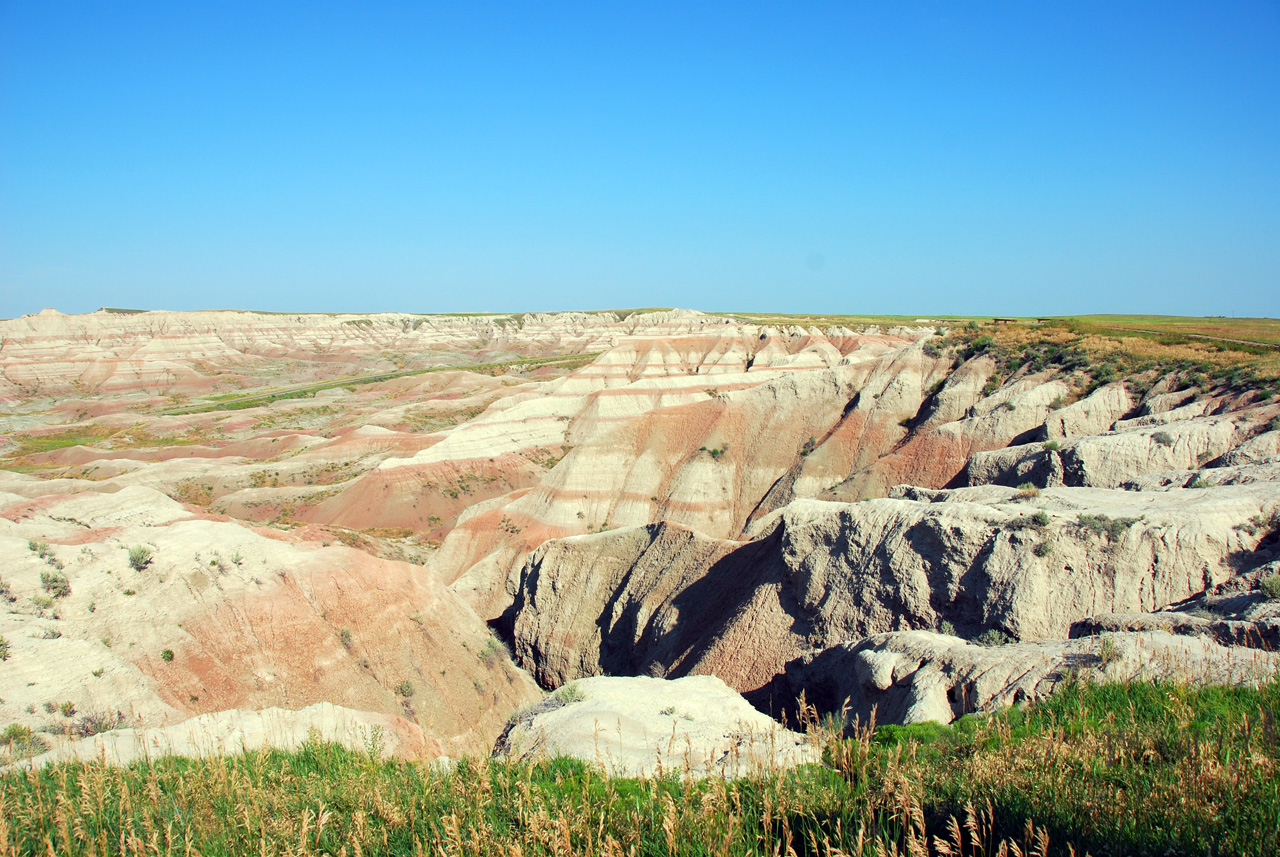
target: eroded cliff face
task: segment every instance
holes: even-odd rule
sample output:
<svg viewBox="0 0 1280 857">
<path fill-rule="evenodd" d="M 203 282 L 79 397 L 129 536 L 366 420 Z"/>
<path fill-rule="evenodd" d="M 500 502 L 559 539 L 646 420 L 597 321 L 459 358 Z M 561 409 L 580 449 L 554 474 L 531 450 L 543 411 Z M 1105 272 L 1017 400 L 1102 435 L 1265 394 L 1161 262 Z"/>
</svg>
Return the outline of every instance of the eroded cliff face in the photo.
<svg viewBox="0 0 1280 857">
<path fill-rule="evenodd" d="M 1278 500 L 1274 485 L 1254 484 L 1221 489 L 1154 492 L 1052 489 L 1021 500 L 1013 489 L 986 487 L 941 491 L 903 490 L 901 496 L 849 504 L 798 499 L 764 523 L 762 536 L 748 543 L 716 540 L 670 523 L 557 540 L 542 545 L 523 565 L 515 601 L 505 617 L 518 659 L 547 687 L 595 674 L 658 675 L 715 674 L 743 693 L 761 688 L 792 659 L 839 642 L 896 630 L 949 628 L 971 639 L 993 629 L 1027 641 L 1067 639 L 1073 622 L 1102 613 L 1151 612 L 1220 584 L 1253 561 L 1263 536 L 1236 529 L 1240 522 L 1268 514 Z"/>
<path fill-rule="evenodd" d="M 426 756 L 488 747 L 511 713 L 547 689 L 584 675 L 716 676 L 756 700 L 791 692 L 798 662 L 877 634 L 950 632 L 971 641 L 994 629 L 1031 645 L 1066 640 L 1073 623 L 1108 615 L 1152 615 L 1269 562 L 1280 501 L 1280 402 L 1252 390 L 1188 386 L 1187 372 L 1167 367 L 1100 384 L 1078 360 L 1023 359 L 921 326 L 888 330 L 766 326 L 685 311 L 639 314 L 281 316 L 247 313 L 41 314 L 0 323 L 0 455 L 0 557 L 11 610 L 0 622 L 12 654 L 0 676 L 0 717 L 55 732 L 75 721 L 54 712 L 66 700 L 80 711 L 122 711 L 132 726 L 159 728 L 198 715 L 337 704 L 353 722 L 395 723 L 397 753 Z M 141 572 L 128 566 L 127 550 L 149 545 L 155 558 Z M 64 574 L 70 593 L 53 594 L 52 573 Z M 905 638 L 883 650 L 927 650 Z"/>
</svg>

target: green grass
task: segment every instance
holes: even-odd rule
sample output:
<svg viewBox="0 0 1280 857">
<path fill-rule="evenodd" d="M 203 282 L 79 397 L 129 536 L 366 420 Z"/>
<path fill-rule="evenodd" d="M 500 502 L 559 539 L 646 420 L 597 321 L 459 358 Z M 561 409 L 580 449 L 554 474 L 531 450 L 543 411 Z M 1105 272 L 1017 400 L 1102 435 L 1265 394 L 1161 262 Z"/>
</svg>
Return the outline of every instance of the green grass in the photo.
<svg viewBox="0 0 1280 857">
<path fill-rule="evenodd" d="M 973 723 L 959 726 L 936 751 L 938 765 L 928 767 L 925 789 L 947 812 L 967 801 L 995 801 L 998 831 L 1011 831 L 1031 817 L 1057 840 L 1094 853 L 1265 854 L 1280 849 L 1280 780 L 1277 776 L 1276 714 L 1280 706 L 1280 684 L 1273 682 L 1260 689 L 1211 687 L 1196 689 L 1156 684 L 1071 686 L 1028 710 L 1012 710 L 991 727 Z"/>
<path fill-rule="evenodd" d="M 0 853 L 119 854 L 125 853 L 278 854 L 664 854 L 697 855 L 762 853 L 875 855 L 877 844 L 918 853 L 923 843 L 950 842 L 954 853 L 994 855 L 1000 841 L 1018 841 L 1026 854 L 1041 843 L 1046 854 L 1156 854 L 1263 855 L 1280 849 L 1280 743 L 1276 728 L 1280 683 L 1257 688 L 1190 688 L 1157 684 L 1069 685 L 1046 701 L 989 718 L 968 717 L 951 726 L 885 727 L 828 743 L 824 764 L 725 782 L 610 778 L 581 760 L 555 759 L 527 765 L 464 759 L 451 774 L 314 741 L 293 752 L 264 751 L 198 761 L 164 757 L 119 769 L 81 761 L 0 775 Z"/>
<path fill-rule="evenodd" d="M 16 459 L 75 446 L 90 445 L 104 440 L 117 431 L 104 426 L 90 425 L 66 430 L 40 433 L 23 433 L 13 435 L 18 444 L 17 449 L 8 455 Z"/>
</svg>

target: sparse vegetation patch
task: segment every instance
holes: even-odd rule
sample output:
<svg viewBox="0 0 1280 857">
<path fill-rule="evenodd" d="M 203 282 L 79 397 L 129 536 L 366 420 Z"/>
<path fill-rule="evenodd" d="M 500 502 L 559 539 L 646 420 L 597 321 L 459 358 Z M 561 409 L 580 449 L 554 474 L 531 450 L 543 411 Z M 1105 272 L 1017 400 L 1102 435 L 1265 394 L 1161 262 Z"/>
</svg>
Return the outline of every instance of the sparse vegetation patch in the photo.
<svg viewBox="0 0 1280 857">
<path fill-rule="evenodd" d="M 1000 629 L 990 628 L 985 631 L 973 640 L 979 645 L 990 647 L 996 647 L 1016 642 L 1015 638 Z"/>
<path fill-rule="evenodd" d="M 72 590 L 67 576 L 60 572 L 41 572 L 40 579 L 42 588 L 54 599 L 70 596 Z"/>
<path fill-rule="evenodd" d="M 141 571 L 151 563 L 153 556 L 153 552 L 151 548 L 143 545 L 137 545 L 130 548 L 128 554 L 128 560 L 131 567 L 136 571 Z"/>
<path fill-rule="evenodd" d="M 1120 540 L 1130 527 L 1142 519 L 1133 517 L 1122 517 L 1112 518 L 1104 514 L 1095 514 L 1081 513 L 1078 517 L 1078 526 L 1087 532 L 1106 537 L 1111 543 Z"/>
</svg>

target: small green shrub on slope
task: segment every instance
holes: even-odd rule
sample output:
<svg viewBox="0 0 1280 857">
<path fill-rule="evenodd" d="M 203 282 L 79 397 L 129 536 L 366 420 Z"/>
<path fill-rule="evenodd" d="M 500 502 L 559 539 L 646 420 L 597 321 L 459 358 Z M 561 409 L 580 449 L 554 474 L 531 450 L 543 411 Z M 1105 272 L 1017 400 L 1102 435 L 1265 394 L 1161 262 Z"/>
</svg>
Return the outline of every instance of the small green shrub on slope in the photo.
<svg viewBox="0 0 1280 857">
<path fill-rule="evenodd" d="M 128 556 L 130 566 L 137 571 L 141 571 L 151 563 L 153 555 L 152 549 L 143 545 L 138 545 L 130 548 Z"/>
</svg>

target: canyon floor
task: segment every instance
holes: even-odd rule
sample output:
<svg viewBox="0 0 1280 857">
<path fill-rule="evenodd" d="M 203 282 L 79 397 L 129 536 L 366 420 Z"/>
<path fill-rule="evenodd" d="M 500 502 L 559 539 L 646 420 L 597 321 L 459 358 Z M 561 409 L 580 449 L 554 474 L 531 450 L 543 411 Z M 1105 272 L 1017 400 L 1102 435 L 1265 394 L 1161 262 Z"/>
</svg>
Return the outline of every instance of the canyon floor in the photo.
<svg viewBox="0 0 1280 857">
<path fill-rule="evenodd" d="M 600 741 L 583 738 L 601 718 L 618 723 L 614 770 L 651 772 L 658 743 L 705 775 L 751 758 L 748 720 L 785 765 L 816 759 L 798 733 L 804 709 L 852 734 L 874 715 L 881 724 L 943 723 L 1041 699 L 1082 682 L 1150 681 L 1253 688 L 1275 676 L 1280 628 L 1280 366 L 1276 323 L 1103 318 L 1062 321 L 712 315 L 682 310 L 467 316 L 102 311 L 76 316 L 49 311 L 0 323 L 0 721 L 9 762 L 227 753 L 255 747 L 297 748 L 313 736 L 416 761 L 565 752 L 600 761 Z"/>
</svg>

